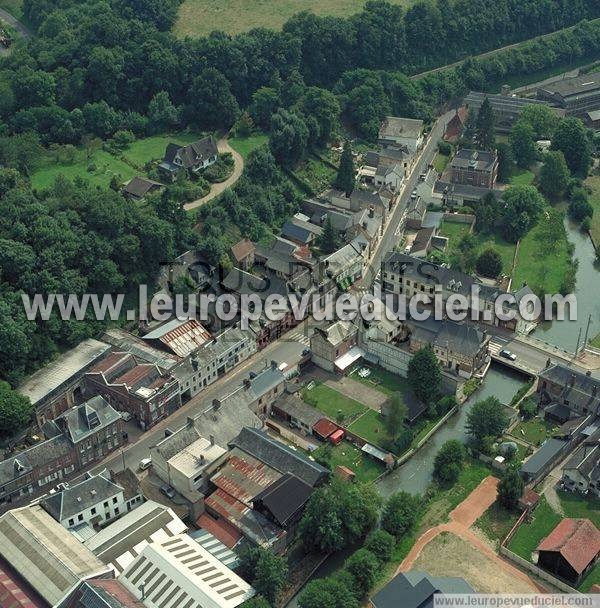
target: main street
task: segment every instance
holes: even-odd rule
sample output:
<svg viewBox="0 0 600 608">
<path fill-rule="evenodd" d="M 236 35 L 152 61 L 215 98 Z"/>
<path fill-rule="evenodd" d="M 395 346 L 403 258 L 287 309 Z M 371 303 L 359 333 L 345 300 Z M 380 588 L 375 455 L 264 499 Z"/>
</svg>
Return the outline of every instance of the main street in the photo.
<svg viewBox="0 0 600 608">
<path fill-rule="evenodd" d="M 136 470 L 141 459 L 149 456 L 150 447 L 156 445 L 165 435 L 165 429 L 178 429 L 186 423 L 188 417 L 197 416 L 211 406 L 213 399 L 224 397 L 240 386 L 251 371 L 260 371 L 273 360 L 279 364 L 284 363 L 295 366 L 301 358 L 303 350 L 308 347 L 310 335 L 315 324 L 314 320 L 307 320 L 244 362 L 227 375 L 205 389 L 174 413 L 140 436 L 130 423 L 132 440 L 128 446 L 121 451 L 112 455 L 93 469 L 99 471 L 106 467 L 115 470 L 122 470 L 124 466 Z M 383 255 L 394 248 L 397 243 L 398 237 L 396 233 L 406 209 L 412 190 L 418 184 L 419 175 L 433 160 L 437 151 L 437 142 L 442 136 L 447 122 L 454 113 L 450 112 L 436 120 L 426 143 L 408 175 L 398 201 L 386 225 L 382 236 L 361 281 L 362 286 L 368 287 L 372 284 L 379 269 Z"/>
</svg>

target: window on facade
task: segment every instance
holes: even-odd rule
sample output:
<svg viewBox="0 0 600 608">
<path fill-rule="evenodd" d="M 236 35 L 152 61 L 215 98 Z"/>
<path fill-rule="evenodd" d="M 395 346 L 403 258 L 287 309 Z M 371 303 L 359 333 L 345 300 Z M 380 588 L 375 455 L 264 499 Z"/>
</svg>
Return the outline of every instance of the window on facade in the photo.
<svg viewBox="0 0 600 608">
<path fill-rule="evenodd" d="M 69 519 L 68 521 L 68 525 L 71 526 L 75 525 L 74 524 L 74 520 L 73 519 Z"/>
<path fill-rule="evenodd" d="M 93 507 L 91 509 L 91 514 L 94 515 L 96 514 L 96 509 L 97 508 Z"/>
<path fill-rule="evenodd" d="M 78 519 L 79 522 L 83 521 L 83 514 L 79 514 L 77 519 Z"/>
<path fill-rule="evenodd" d="M 117 497 L 113 497 L 113 504 L 116 504 L 117 502 Z"/>
<path fill-rule="evenodd" d="M 103 504 L 104 508 L 108 508 L 109 504 L 108 501 L 105 501 Z"/>
</svg>

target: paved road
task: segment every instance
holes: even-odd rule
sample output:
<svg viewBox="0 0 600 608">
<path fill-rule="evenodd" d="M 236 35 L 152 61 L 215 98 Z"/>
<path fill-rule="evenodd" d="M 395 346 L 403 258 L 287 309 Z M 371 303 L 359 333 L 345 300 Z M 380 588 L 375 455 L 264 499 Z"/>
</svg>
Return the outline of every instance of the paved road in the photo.
<svg viewBox="0 0 600 608">
<path fill-rule="evenodd" d="M 232 174 L 227 180 L 212 185 L 210 193 L 204 197 L 183 205 L 185 210 L 193 210 L 203 205 L 218 196 L 228 188 L 234 185 L 242 175 L 244 167 L 244 160 L 242 156 L 231 147 L 226 136 L 217 141 L 218 152 L 222 154 L 228 152 L 232 154 L 234 161 L 234 169 Z"/>
<path fill-rule="evenodd" d="M 8 24 L 15 29 L 18 34 L 22 37 L 26 39 L 32 37 L 31 31 L 22 23 L 5 10 L 0 8 L 0 20 Z M 0 56 L 8 54 L 11 50 L 0 46 Z"/>
</svg>

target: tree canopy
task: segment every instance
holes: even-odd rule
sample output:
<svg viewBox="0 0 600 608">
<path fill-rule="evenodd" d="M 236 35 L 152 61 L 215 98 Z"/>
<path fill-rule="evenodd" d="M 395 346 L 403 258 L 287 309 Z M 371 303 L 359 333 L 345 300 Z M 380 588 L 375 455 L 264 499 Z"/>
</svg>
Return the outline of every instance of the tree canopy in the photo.
<svg viewBox="0 0 600 608">
<path fill-rule="evenodd" d="M 409 362 L 407 378 L 417 398 L 424 403 L 429 403 L 438 397 L 441 387 L 441 372 L 439 363 L 431 347 L 425 347 L 418 351 Z"/>
<path fill-rule="evenodd" d="M 475 403 L 472 408 L 467 417 L 466 430 L 477 447 L 481 448 L 484 444 L 487 438 L 495 438 L 502 434 L 508 424 L 508 419 L 501 403 L 496 397 L 490 397 Z"/>
</svg>

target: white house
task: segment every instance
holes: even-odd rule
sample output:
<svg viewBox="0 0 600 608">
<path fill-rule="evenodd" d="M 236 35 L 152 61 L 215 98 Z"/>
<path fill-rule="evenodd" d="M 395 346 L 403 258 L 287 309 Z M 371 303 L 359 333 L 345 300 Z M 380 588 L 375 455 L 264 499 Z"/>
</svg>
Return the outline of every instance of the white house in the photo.
<svg viewBox="0 0 600 608">
<path fill-rule="evenodd" d="M 66 483 L 60 484 L 58 490 L 51 493 L 41 499 L 40 505 L 67 530 L 85 523 L 91 526 L 101 525 L 127 512 L 127 503 L 125 499 L 123 488 L 112 481 L 109 473 L 106 469 L 97 475 L 86 473 L 86 479 L 74 485 Z"/>
<path fill-rule="evenodd" d="M 413 154 L 423 146 L 424 139 L 423 132 L 424 125 L 423 120 L 387 116 L 384 120 L 380 128 L 378 142 L 380 145 L 394 147 L 403 147 L 407 149 L 410 154 Z"/>
</svg>

